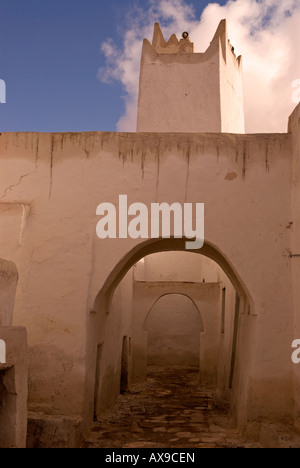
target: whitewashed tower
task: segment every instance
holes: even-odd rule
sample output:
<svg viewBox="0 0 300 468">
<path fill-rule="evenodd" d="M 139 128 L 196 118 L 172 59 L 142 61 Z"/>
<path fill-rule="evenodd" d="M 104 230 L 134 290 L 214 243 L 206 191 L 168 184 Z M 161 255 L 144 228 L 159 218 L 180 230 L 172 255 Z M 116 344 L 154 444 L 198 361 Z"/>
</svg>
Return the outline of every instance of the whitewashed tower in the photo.
<svg viewBox="0 0 300 468">
<path fill-rule="evenodd" d="M 140 78 L 137 131 L 142 132 L 216 132 L 245 133 L 242 73 L 242 58 L 235 55 L 234 50 L 228 39 L 226 20 L 222 20 L 210 45 L 205 53 L 194 53 L 194 45 L 190 42 L 189 37 L 184 37 L 179 41 L 173 34 L 167 43 L 157 22 L 155 25 L 152 45 L 146 38 L 143 44 Z"/>
</svg>

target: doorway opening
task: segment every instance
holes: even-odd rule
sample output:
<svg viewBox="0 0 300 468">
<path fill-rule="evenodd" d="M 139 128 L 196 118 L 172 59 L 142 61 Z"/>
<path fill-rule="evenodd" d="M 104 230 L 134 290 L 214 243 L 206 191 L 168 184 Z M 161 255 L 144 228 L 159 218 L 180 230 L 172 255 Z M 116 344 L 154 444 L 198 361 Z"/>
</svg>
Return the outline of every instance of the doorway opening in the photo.
<svg viewBox="0 0 300 468">
<path fill-rule="evenodd" d="M 98 410 L 99 394 L 100 385 L 101 367 L 101 359 L 103 347 L 103 343 L 102 343 L 98 345 L 97 350 L 96 368 L 95 379 L 94 403 L 94 407 L 93 420 L 97 421 Z"/>
<path fill-rule="evenodd" d="M 189 297 L 178 294 L 168 294 L 158 299 L 149 312 L 145 324 L 145 328 L 148 334 L 148 366 L 163 367 L 171 367 L 178 366 L 199 368 L 200 362 L 200 335 L 203 330 L 201 324 L 200 312 Z"/>
<path fill-rule="evenodd" d="M 236 397 L 239 393 L 239 385 L 246 387 L 248 378 L 243 361 L 245 355 L 249 356 L 249 348 L 246 353 L 239 337 L 241 330 L 244 336 L 251 333 L 251 327 L 247 327 L 247 320 L 251 320 L 251 314 L 244 314 L 251 304 L 236 274 L 219 252 L 207 244 L 198 252 L 186 252 L 182 239 L 165 239 L 154 242 L 147 242 L 126 258 L 122 262 L 110 276 L 95 302 L 93 318 L 93 332 L 100 330 L 97 339 L 104 343 L 100 358 L 95 356 L 95 365 L 100 359 L 101 373 L 100 380 L 102 384 L 95 393 L 95 407 L 100 418 L 106 408 L 111 410 L 119 395 L 123 395 L 135 385 L 144 384 L 149 376 L 149 368 L 157 367 L 166 376 L 174 367 L 178 369 L 177 376 L 183 368 L 193 369 L 193 383 L 196 371 L 199 390 L 205 388 L 214 388 L 217 399 L 229 407 L 232 400 L 235 404 L 234 411 L 239 411 Z M 246 410 L 245 402 L 241 401 L 242 410 Z M 251 343 L 251 339 L 244 342 Z"/>
<path fill-rule="evenodd" d="M 129 354 L 128 339 L 129 338 L 125 337 L 123 338 L 122 351 L 121 368 L 120 389 L 120 393 L 121 395 L 127 392 L 128 390 L 128 378 L 129 380 L 128 373 L 128 368 Z"/>
</svg>

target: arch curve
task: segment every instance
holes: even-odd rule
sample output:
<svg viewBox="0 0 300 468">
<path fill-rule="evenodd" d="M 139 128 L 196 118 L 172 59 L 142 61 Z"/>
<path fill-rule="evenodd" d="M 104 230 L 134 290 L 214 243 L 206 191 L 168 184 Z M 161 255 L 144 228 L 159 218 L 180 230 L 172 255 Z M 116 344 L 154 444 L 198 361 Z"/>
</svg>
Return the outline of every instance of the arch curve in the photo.
<svg viewBox="0 0 300 468">
<path fill-rule="evenodd" d="M 205 332 L 204 324 L 203 322 L 203 318 L 200 309 L 195 301 L 189 294 L 182 292 L 175 292 L 171 291 L 173 292 L 167 292 L 160 295 L 157 298 L 151 306 L 145 318 L 143 327 L 145 327 L 146 322 L 152 311 L 159 301 L 165 297 L 169 296 L 173 296 L 176 295 L 185 297 L 191 301 L 198 313 L 200 321 L 200 331 L 201 333 Z"/>
<path fill-rule="evenodd" d="M 101 307 L 102 309 L 104 303 L 108 306 L 115 290 L 117 286 L 125 276 L 130 269 L 139 261 L 143 258 L 156 253 L 175 251 L 191 252 L 186 250 L 185 245 L 187 239 L 184 238 L 180 239 L 176 238 L 164 239 L 151 239 L 139 244 L 129 251 L 115 267 L 108 277 L 100 291 L 95 299 L 93 308 L 94 312 L 98 312 Z M 203 247 L 199 250 L 192 251 L 192 253 L 199 254 L 209 258 L 217 263 L 231 281 L 242 301 L 250 307 L 253 314 L 253 301 L 249 291 L 237 272 L 234 266 L 219 249 L 211 243 L 205 242 Z"/>
</svg>

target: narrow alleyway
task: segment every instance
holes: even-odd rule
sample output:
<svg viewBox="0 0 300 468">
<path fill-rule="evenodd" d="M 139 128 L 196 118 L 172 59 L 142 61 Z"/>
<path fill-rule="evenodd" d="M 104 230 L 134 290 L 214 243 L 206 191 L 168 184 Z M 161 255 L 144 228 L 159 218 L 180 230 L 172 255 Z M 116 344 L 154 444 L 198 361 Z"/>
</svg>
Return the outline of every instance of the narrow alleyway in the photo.
<svg viewBox="0 0 300 468">
<path fill-rule="evenodd" d="M 241 439 L 232 424 L 229 417 L 221 411 L 213 408 L 213 391 L 209 389 L 201 389 L 198 384 L 198 370 L 194 368 L 174 368 L 170 369 L 154 368 L 149 368 L 148 379 L 147 383 L 134 386 L 131 391 L 119 397 L 115 405 L 104 413 L 100 421 L 95 423 L 88 439 L 85 443 L 85 447 L 90 448 L 195 448 L 223 448 L 250 447 L 254 445 Z"/>
</svg>

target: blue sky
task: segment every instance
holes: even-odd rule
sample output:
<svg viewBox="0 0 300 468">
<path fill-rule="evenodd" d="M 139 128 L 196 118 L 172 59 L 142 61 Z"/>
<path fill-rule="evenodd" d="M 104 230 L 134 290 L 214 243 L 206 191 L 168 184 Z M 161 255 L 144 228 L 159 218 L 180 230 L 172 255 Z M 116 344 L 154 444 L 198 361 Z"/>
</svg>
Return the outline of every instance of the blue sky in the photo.
<svg viewBox="0 0 300 468">
<path fill-rule="evenodd" d="M 0 7 L 0 78 L 6 81 L 6 104 L 0 104 L 0 131 L 36 131 L 45 132 L 68 131 L 114 131 L 118 120 L 124 112 L 124 90 L 121 83 L 116 82 L 109 84 L 102 83 L 97 77 L 98 68 L 105 66 L 105 58 L 100 49 L 103 42 L 110 36 L 118 46 L 122 47 L 122 28 L 125 12 L 132 10 L 134 15 L 136 2 L 131 0 L 112 0 L 108 2 L 97 0 L 1 0 Z M 188 2 L 194 5 L 198 18 L 207 2 L 199 1 Z M 141 7 L 146 9 L 148 1 L 138 2 Z"/>
</svg>

